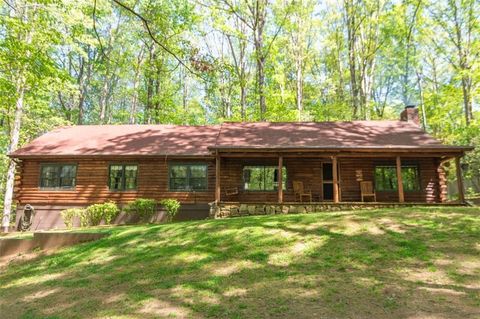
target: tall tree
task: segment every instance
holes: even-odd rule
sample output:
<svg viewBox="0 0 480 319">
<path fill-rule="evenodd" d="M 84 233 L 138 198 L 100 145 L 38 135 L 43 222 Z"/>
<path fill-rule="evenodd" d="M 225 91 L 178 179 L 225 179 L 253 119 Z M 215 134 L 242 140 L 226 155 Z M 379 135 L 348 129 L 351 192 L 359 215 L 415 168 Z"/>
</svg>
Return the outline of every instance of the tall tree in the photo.
<svg viewBox="0 0 480 319">
<path fill-rule="evenodd" d="M 21 142 L 21 135 L 26 113 L 35 114 L 35 110 L 28 105 L 26 101 L 34 99 L 34 107 L 42 107 L 41 100 L 46 92 L 55 93 L 58 80 L 51 78 L 61 75 L 56 63 L 51 59 L 50 53 L 56 41 L 61 35 L 58 30 L 61 14 L 56 6 L 48 1 L 43 2 L 37 1 L 26 1 L 19 0 L 8 2 L 8 16 L 3 16 L 1 20 L 2 26 L 6 32 L 0 44 L 3 49 L 0 54 L 0 60 L 7 66 L 4 70 L 4 78 L 11 89 L 13 97 L 10 102 L 14 104 L 10 109 L 13 113 L 12 120 L 8 134 L 9 138 L 7 150 L 7 154 L 16 150 Z M 6 175 L 2 225 L 3 231 L 8 231 L 11 215 L 16 166 L 15 161 L 9 160 Z"/>
<path fill-rule="evenodd" d="M 478 64 L 476 62 L 480 56 L 480 24 L 479 20 L 480 10 L 480 3 L 476 0 L 449 0 L 440 2 L 432 3 L 431 8 L 431 12 L 433 16 L 433 22 L 439 32 L 446 35 L 445 37 L 432 37 L 432 41 L 443 54 L 455 70 L 457 78 L 460 79 L 463 97 L 463 103 L 465 122 L 468 126 L 473 118 L 473 89 L 477 82 L 473 76 L 478 70 Z M 439 40 L 444 38 L 446 41 Z"/>
<path fill-rule="evenodd" d="M 304 87 L 305 73 L 308 62 L 311 57 L 311 48 L 313 33 L 312 34 L 313 21 L 312 23 L 315 6 L 315 1 L 307 0 L 299 0 L 292 9 L 288 7 L 284 10 L 291 10 L 290 14 L 287 15 L 285 26 L 285 31 L 290 38 L 288 42 L 289 44 L 289 49 L 293 57 L 295 73 L 295 95 L 296 107 L 298 114 L 297 119 L 302 121 L 304 110 Z"/>
</svg>

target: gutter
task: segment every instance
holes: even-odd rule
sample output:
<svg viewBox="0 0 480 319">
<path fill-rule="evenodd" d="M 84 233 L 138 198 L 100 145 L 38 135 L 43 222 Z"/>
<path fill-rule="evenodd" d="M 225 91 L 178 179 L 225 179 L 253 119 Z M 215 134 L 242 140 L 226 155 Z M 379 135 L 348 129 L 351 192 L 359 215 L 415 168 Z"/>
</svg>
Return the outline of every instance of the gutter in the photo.
<svg viewBox="0 0 480 319">
<path fill-rule="evenodd" d="M 387 151 L 389 152 L 393 151 L 408 152 L 414 151 L 423 152 L 447 152 L 470 151 L 474 149 L 474 147 L 468 146 L 448 146 L 431 147 L 405 146 L 400 147 L 394 146 L 360 146 L 356 147 L 332 146 L 324 146 L 320 147 L 316 146 L 307 146 L 301 147 L 295 146 L 275 147 L 253 146 L 254 147 L 236 146 L 209 147 L 207 148 L 212 151 L 245 152 L 256 152 L 260 151 L 264 152 L 293 151 L 297 152 L 312 151 L 335 151 L 337 152 L 342 151 L 365 152 L 383 152 Z"/>
<path fill-rule="evenodd" d="M 185 154 L 181 155 L 157 154 L 130 154 L 126 155 L 118 154 L 114 155 L 110 154 L 106 155 L 102 154 L 81 155 L 71 154 L 64 154 L 54 155 L 50 154 L 46 155 L 38 154 L 26 155 L 22 155 L 8 154 L 7 156 L 13 160 L 18 159 L 48 159 L 69 158 L 84 159 L 97 158 L 101 159 L 122 158 L 133 158 L 131 159 L 146 158 L 183 158 L 187 159 L 196 158 L 212 159 L 214 156 L 207 154 Z"/>
</svg>

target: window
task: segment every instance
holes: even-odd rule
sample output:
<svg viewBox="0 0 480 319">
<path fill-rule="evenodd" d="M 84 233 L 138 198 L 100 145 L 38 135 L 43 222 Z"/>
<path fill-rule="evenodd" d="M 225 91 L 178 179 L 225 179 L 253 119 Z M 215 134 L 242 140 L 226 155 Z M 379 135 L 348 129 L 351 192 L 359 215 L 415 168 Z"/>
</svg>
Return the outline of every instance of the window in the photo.
<svg viewBox="0 0 480 319">
<path fill-rule="evenodd" d="M 125 190 L 135 190 L 137 187 L 137 176 L 138 166 L 130 164 L 111 164 L 109 170 L 109 186 L 110 190 L 118 191 Z"/>
<path fill-rule="evenodd" d="M 48 189 L 70 189 L 75 187 L 76 183 L 76 164 L 42 164 L 41 168 L 40 187 Z"/>
<path fill-rule="evenodd" d="M 245 166 L 243 170 L 244 184 L 244 189 L 250 191 L 273 191 L 278 189 L 278 166 Z M 286 187 L 287 174 L 285 166 L 282 169 L 282 185 L 284 191 Z"/>
<path fill-rule="evenodd" d="M 402 177 L 403 187 L 405 191 L 419 191 L 421 187 L 420 186 L 420 180 L 418 172 L 418 167 L 416 166 L 402 166 L 401 173 L 402 173 Z"/>
<path fill-rule="evenodd" d="M 175 191 L 200 191 L 207 190 L 207 186 L 208 180 L 207 176 L 208 170 L 207 165 L 203 164 L 175 164 L 169 166 L 169 186 L 170 190 Z"/>
<path fill-rule="evenodd" d="M 375 166 L 375 186 L 377 191 L 397 191 L 397 183 L 396 166 Z M 404 191 L 416 191 L 420 190 L 420 183 L 418 171 L 418 167 L 414 165 L 406 165 L 401 168 L 402 179 Z"/>
</svg>

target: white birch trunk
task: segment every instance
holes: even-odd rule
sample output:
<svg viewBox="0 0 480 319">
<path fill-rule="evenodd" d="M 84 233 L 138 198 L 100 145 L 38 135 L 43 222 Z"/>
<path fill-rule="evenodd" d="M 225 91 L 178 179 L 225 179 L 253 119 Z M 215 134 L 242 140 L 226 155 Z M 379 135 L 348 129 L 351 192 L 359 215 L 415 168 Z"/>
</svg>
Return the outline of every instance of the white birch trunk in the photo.
<svg viewBox="0 0 480 319">
<path fill-rule="evenodd" d="M 19 69 L 16 87 L 16 101 L 15 106 L 14 121 L 7 153 L 10 153 L 14 151 L 18 148 L 22 123 L 22 119 L 24 106 L 24 100 L 26 85 L 26 65 Z M 10 222 L 13 200 L 13 196 L 15 180 L 16 164 L 13 160 L 10 160 L 8 165 L 7 176 L 5 185 L 4 208 L 2 222 L 2 227 L 4 232 L 8 232 Z M 23 11 L 11 12 L 12 15 L 17 15 L 22 19 L 27 19 L 28 15 L 28 7 L 24 7 Z M 27 45 L 31 44 L 32 36 L 32 30 L 30 29 L 25 35 L 24 41 Z M 31 56 L 30 51 L 27 51 L 25 55 L 27 59 Z M 22 35 L 18 35 L 19 40 L 22 41 Z M 34 14 L 37 7 L 33 6 Z"/>
<path fill-rule="evenodd" d="M 8 153 L 15 151 L 17 149 L 19 142 L 20 133 L 23 111 L 24 103 L 25 85 L 26 79 L 24 74 L 21 74 L 19 79 L 17 83 L 17 96 L 15 113 L 14 118 L 14 122 Z M 9 228 L 13 199 L 13 195 L 15 179 L 16 163 L 12 160 L 10 160 L 7 173 L 5 197 L 4 198 L 4 207 L 2 223 L 2 227 L 4 232 L 8 232 Z"/>
</svg>

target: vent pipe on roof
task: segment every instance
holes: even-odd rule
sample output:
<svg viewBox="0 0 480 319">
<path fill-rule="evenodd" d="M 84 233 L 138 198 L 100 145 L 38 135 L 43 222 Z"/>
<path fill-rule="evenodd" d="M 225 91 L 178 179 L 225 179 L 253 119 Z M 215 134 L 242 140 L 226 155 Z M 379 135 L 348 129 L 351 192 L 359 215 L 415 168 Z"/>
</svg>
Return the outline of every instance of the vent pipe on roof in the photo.
<svg viewBox="0 0 480 319">
<path fill-rule="evenodd" d="M 400 120 L 403 121 L 410 122 L 415 124 L 420 127 L 420 122 L 419 111 L 416 105 L 412 104 L 408 104 L 405 108 L 401 113 L 400 116 Z"/>
</svg>

